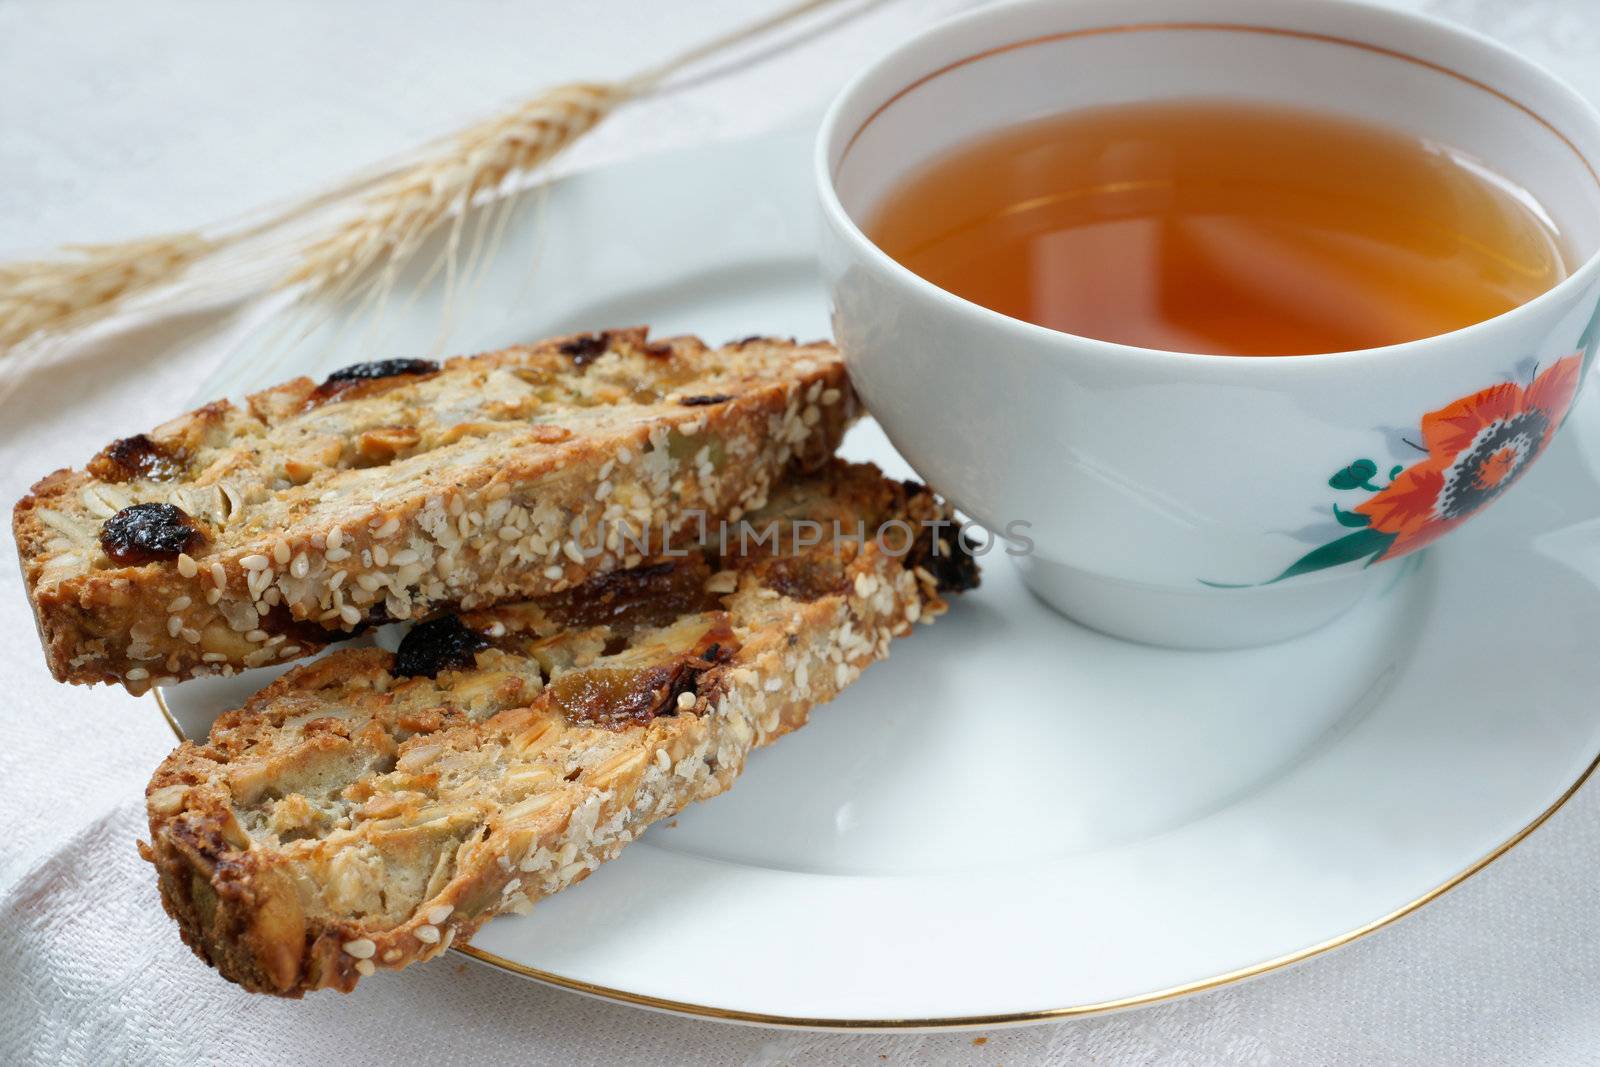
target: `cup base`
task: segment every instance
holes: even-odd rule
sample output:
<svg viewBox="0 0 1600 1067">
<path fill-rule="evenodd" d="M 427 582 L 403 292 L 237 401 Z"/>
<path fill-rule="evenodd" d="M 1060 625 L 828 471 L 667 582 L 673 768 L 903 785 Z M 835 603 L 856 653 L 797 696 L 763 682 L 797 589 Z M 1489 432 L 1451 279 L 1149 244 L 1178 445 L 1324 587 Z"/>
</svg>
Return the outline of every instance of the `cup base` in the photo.
<svg viewBox="0 0 1600 1067">
<path fill-rule="evenodd" d="M 1030 556 L 1017 557 L 1017 564 L 1027 588 L 1047 605 L 1076 622 L 1110 636 L 1156 646 L 1197 650 L 1238 649 L 1273 643 L 1304 634 L 1329 623 L 1351 608 L 1371 586 L 1377 573 L 1367 568 L 1348 575 L 1304 584 L 1230 589 L 1200 587 L 1190 590 L 1140 585 L 1096 575 L 1079 569 Z"/>
</svg>

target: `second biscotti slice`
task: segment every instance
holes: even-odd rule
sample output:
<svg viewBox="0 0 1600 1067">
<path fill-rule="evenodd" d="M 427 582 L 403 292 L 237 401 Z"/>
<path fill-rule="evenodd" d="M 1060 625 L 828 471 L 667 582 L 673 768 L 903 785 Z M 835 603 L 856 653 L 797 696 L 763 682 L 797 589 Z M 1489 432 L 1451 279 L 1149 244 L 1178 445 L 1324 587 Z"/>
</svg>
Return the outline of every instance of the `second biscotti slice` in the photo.
<svg viewBox="0 0 1600 1067">
<path fill-rule="evenodd" d="M 571 337 L 445 362 L 393 360 L 347 367 L 319 384 L 304 378 L 252 395 L 244 406 L 215 402 L 141 435 L 112 442 L 81 471 L 61 470 L 40 481 L 16 507 L 13 530 L 50 668 L 60 681 L 121 683 L 136 693 L 153 684 L 295 659 L 371 624 L 556 591 L 640 560 L 687 523 L 717 522 L 761 505 L 771 484 L 791 465 L 811 466 L 830 455 L 857 408 L 835 348 L 755 338 L 713 350 L 690 337 L 651 342 L 642 328 Z"/>
<path fill-rule="evenodd" d="M 751 750 L 803 725 L 814 706 L 832 698 L 915 624 L 944 611 L 946 595 L 977 584 L 976 562 L 960 552 L 950 514 L 922 486 L 888 480 L 873 467 L 835 462 L 816 474 L 789 480 L 736 533 L 712 535 L 703 549 L 603 576 L 567 593 L 429 621 L 411 629 L 397 652 L 350 648 L 294 670 L 215 723 L 207 740 L 184 743 L 157 771 L 147 793 L 151 840 L 144 853 L 157 867 L 163 902 L 193 949 L 230 979 L 254 990 L 293 996 L 321 988 L 351 989 L 360 977 L 430 958 L 498 913 L 517 912 L 583 878 L 663 818 L 731 786 Z"/>
</svg>

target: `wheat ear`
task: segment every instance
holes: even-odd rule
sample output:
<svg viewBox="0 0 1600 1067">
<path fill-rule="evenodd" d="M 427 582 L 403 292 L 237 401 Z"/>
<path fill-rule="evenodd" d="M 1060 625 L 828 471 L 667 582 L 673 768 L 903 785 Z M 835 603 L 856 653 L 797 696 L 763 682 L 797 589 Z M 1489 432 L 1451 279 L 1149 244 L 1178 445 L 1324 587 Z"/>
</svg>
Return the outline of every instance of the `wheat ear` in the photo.
<svg viewBox="0 0 1600 1067">
<path fill-rule="evenodd" d="M 123 309 L 135 298 L 172 289 L 201 261 L 232 255 L 223 273 L 235 287 L 243 282 L 296 289 L 303 295 L 341 297 L 369 267 L 402 263 L 443 220 L 459 215 L 479 198 L 492 195 L 511 179 L 547 163 L 626 102 L 648 94 L 683 69 L 840 0 L 803 0 L 760 20 L 703 43 L 622 82 L 559 86 L 398 160 L 353 176 L 278 210 L 197 231 L 119 243 L 65 248 L 59 257 L 0 266 L 0 353 L 46 336 L 71 331 Z M 286 259 L 288 263 L 272 277 L 269 266 Z M 377 283 L 394 277 L 390 268 Z"/>
</svg>

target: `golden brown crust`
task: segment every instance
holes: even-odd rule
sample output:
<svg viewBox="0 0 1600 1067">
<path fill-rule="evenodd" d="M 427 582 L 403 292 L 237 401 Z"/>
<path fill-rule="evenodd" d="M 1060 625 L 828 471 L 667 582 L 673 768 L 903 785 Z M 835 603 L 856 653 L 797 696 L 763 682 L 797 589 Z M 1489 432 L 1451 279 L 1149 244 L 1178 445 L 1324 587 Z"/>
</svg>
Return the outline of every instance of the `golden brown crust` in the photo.
<svg viewBox="0 0 1600 1067">
<path fill-rule="evenodd" d="M 627 578 L 601 578 L 577 591 L 470 613 L 433 636 L 455 657 L 462 634 L 472 634 L 473 666 L 412 677 L 395 675 L 401 661 L 426 672 L 436 661 L 403 645 L 399 658 L 378 649 L 342 650 L 291 672 L 218 721 L 205 744 L 186 743 L 164 762 L 147 791 L 151 841 L 146 853 L 157 868 L 163 902 L 195 952 L 245 988 L 293 997 L 318 988 L 351 989 L 362 976 L 431 957 L 499 912 L 516 911 L 583 878 L 654 822 L 731 786 L 750 750 L 804 724 L 812 706 L 830 699 L 902 634 L 944 610 L 944 592 L 927 562 L 954 541 L 933 524 L 948 517 L 928 491 L 884 479 L 875 468 L 838 463 L 784 485 L 750 522 L 758 533 L 770 520 L 788 544 L 799 520 L 866 528 L 866 539 L 779 554 L 736 547 L 655 561 Z M 920 532 L 913 550 L 873 535 L 895 519 Z"/>
<path fill-rule="evenodd" d="M 837 353 L 830 345 L 764 341 L 711 350 L 690 337 L 650 343 L 643 328 L 577 336 L 450 361 L 437 370 L 416 361 L 388 361 L 318 384 L 304 377 L 252 395 L 243 407 L 217 401 L 144 434 L 110 443 L 83 471 L 58 471 L 39 481 L 15 507 L 13 525 L 24 577 L 51 671 L 63 682 L 119 682 L 131 690 L 306 656 L 370 624 L 559 590 L 642 559 L 633 545 L 677 528 L 692 510 L 716 519 L 758 507 L 771 483 L 792 465 L 814 465 L 829 456 L 857 409 Z M 172 509 L 195 529 L 181 552 L 171 538 L 122 546 L 107 540 L 109 521 L 151 504 Z"/>
</svg>

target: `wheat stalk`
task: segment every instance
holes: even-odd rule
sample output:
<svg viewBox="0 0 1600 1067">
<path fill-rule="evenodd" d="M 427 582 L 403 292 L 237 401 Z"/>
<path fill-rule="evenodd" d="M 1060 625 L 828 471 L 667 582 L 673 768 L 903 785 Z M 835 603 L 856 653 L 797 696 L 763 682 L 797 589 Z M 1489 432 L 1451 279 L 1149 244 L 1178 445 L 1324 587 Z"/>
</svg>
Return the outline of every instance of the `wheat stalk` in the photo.
<svg viewBox="0 0 1600 1067">
<path fill-rule="evenodd" d="M 283 208 L 201 230 L 113 244 L 76 246 L 53 258 L 0 266 L 0 354 L 39 339 L 70 332 L 127 308 L 137 298 L 176 291 L 203 261 L 208 267 L 205 285 L 215 292 L 240 285 L 294 289 L 300 297 L 344 298 L 370 269 L 382 265 L 382 273 L 368 281 L 382 299 L 400 266 L 446 218 L 459 226 L 469 206 L 502 191 L 510 181 L 549 162 L 622 105 L 650 93 L 685 68 L 839 0 L 802 0 L 768 17 L 701 44 L 622 82 L 561 85 L 397 160 L 343 180 Z"/>
<path fill-rule="evenodd" d="M 480 195 L 497 191 L 510 175 L 534 169 L 557 155 L 635 94 L 628 85 L 577 84 L 554 88 L 499 116 L 463 131 L 448 149 L 383 182 L 362 198 L 358 213 L 337 230 L 313 241 L 280 284 L 284 286 L 306 285 L 315 290 L 324 290 L 382 260 L 403 261 L 443 219 L 460 213 Z"/>
<path fill-rule="evenodd" d="M 198 260 L 218 250 L 218 243 L 193 232 L 113 244 L 68 247 L 58 259 L 0 265 L 0 352 L 39 332 L 68 330 L 91 321 L 135 294 L 172 280 Z"/>
</svg>

